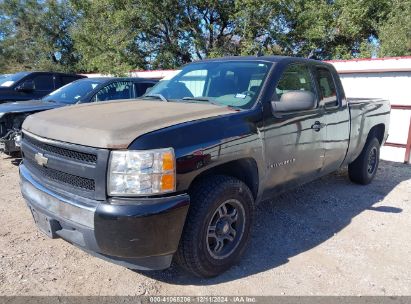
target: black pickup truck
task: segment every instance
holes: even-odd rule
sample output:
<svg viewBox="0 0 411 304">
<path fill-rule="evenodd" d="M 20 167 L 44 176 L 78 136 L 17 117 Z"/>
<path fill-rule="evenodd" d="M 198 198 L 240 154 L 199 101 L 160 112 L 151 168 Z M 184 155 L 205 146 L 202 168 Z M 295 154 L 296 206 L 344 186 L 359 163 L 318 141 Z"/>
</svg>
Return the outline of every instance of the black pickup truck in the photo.
<svg viewBox="0 0 411 304">
<path fill-rule="evenodd" d="M 19 73 L 3 75 L 0 78 L 0 104 L 6 102 L 39 99 L 62 86 L 79 79 L 87 77 L 82 75 L 53 72 L 17 72 Z"/>
<path fill-rule="evenodd" d="M 333 66 L 322 62 L 297 58 L 265 57 L 233 57 L 200 61 L 185 66 L 171 79 L 159 83 L 139 101 L 80 105 L 31 115 L 24 121 L 22 143 L 23 161 L 20 167 L 21 189 L 38 227 L 52 238 L 60 237 L 95 255 L 130 268 L 148 270 L 168 268 L 173 258 L 184 268 L 201 277 L 212 277 L 224 272 L 243 254 L 249 240 L 256 204 L 290 188 L 305 183 L 348 165 L 350 180 L 360 184 L 369 184 L 377 173 L 380 146 L 386 141 L 391 107 L 388 102 L 380 99 L 347 99 L 338 76 Z"/>
</svg>

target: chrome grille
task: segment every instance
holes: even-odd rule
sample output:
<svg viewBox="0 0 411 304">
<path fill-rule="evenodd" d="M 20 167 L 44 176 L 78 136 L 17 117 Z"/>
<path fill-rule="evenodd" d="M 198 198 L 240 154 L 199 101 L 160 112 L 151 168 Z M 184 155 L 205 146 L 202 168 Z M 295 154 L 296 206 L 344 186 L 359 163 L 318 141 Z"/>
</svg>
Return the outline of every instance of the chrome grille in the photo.
<svg viewBox="0 0 411 304">
<path fill-rule="evenodd" d="M 83 162 L 95 164 L 97 161 L 97 155 L 86 153 L 71 150 L 55 146 L 48 144 L 45 143 L 35 139 L 35 138 L 25 135 L 25 140 L 32 145 L 44 151 L 46 151 L 69 159 L 78 160 Z"/>
<path fill-rule="evenodd" d="M 26 161 L 43 175 L 48 178 L 55 181 L 64 183 L 68 185 L 74 186 L 74 187 L 90 191 L 95 191 L 95 184 L 94 180 L 70 174 L 53 169 L 41 166 L 34 162 L 30 159 L 26 159 Z"/>
<path fill-rule="evenodd" d="M 91 199 L 102 200 L 106 199 L 106 172 L 109 153 L 109 150 L 89 147 L 47 139 L 23 132 L 21 145 L 23 160 L 23 164 L 30 172 L 33 177 L 39 182 L 55 191 L 67 194 L 75 194 Z M 35 158 L 39 156 L 47 160 L 44 162 L 39 162 Z"/>
</svg>

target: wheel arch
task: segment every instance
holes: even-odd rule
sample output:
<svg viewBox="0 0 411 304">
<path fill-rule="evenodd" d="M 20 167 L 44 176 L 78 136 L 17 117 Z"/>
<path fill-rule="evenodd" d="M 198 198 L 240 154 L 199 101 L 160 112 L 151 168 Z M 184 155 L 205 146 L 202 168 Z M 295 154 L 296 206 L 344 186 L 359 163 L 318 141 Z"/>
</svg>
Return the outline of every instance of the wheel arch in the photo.
<svg viewBox="0 0 411 304">
<path fill-rule="evenodd" d="M 224 175 L 233 177 L 238 179 L 245 183 L 249 188 L 253 195 L 254 199 L 256 199 L 258 195 L 259 185 L 259 175 L 257 163 L 253 158 L 241 158 L 243 159 L 234 160 L 226 162 L 227 163 L 220 164 L 202 172 L 194 178 L 189 187 L 188 192 L 192 188 L 194 184 L 212 175 Z"/>
<path fill-rule="evenodd" d="M 372 127 L 369 132 L 367 137 L 367 141 L 375 137 L 377 138 L 381 146 L 383 144 L 385 131 L 385 124 L 383 123 L 379 124 L 378 124 Z"/>
</svg>

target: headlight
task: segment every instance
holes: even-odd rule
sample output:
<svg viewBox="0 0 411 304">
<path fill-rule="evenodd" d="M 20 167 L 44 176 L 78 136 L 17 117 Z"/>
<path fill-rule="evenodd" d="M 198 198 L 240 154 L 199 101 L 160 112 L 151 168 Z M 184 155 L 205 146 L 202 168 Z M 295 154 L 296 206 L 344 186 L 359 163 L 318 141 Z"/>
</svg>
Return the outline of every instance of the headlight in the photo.
<svg viewBox="0 0 411 304">
<path fill-rule="evenodd" d="M 22 138 L 21 133 L 19 133 L 14 136 L 15 146 L 17 147 L 21 147 L 21 142 Z"/>
<path fill-rule="evenodd" d="M 176 185 L 175 160 L 174 150 L 171 148 L 164 149 L 141 151 L 112 151 L 110 156 L 107 185 L 108 183 L 108 194 L 115 196 L 137 196 L 166 193 L 175 191 Z"/>
</svg>

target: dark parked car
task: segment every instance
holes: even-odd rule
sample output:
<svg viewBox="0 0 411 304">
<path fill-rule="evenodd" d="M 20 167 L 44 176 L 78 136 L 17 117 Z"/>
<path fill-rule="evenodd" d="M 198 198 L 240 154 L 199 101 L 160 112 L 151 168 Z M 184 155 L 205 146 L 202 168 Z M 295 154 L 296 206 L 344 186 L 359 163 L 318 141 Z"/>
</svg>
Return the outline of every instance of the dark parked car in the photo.
<svg viewBox="0 0 411 304">
<path fill-rule="evenodd" d="M 56 90 L 39 100 L 15 102 L 0 104 L 0 151 L 7 153 L 11 153 L 19 151 L 19 147 L 18 143 L 20 136 L 21 125 L 26 117 L 33 113 L 52 109 L 69 105 L 84 103 L 104 101 L 120 99 L 130 99 L 135 98 L 144 94 L 146 90 L 156 84 L 158 80 L 153 79 L 131 78 L 123 78 L 104 77 L 100 78 L 87 78 L 78 80 L 64 86 Z"/>
<path fill-rule="evenodd" d="M 0 103 L 15 101 L 19 101 L 39 99 L 59 88 L 71 82 L 82 78 L 86 78 L 86 76 L 81 75 L 52 72 L 18 72 L 20 73 L 10 74 L 0 78 Z"/>
<path fill-rule="evenodd" d="M 355 183 L 369 184 L 377 174 L 380 146 L 384 144 L 388 134 L 390 111 L 389 101 L 379 99 L 347 99 L 338 75 L 331 64 L 299 58 L 268 57 L 233 57 L 201 61 L 187 65 L 170 80 L 162 81 L 138 102 L 112 102 L 58 109 L 30 116 L 24 123 L 22 142 L 23 161 L 20 166 L 21 188 L 38 228 L 52 238 L 62 238 L 96 255 L 127 267 L 141 269 L 163 269 L 169 267 L 173 258 L 186 269 L 201 277 L 215 276 L 228 269 L 242 256 L 250 239 L 256 204 L 298 185 L 308 182 L 348 165 L 349 178 Z"/>
</svg>

